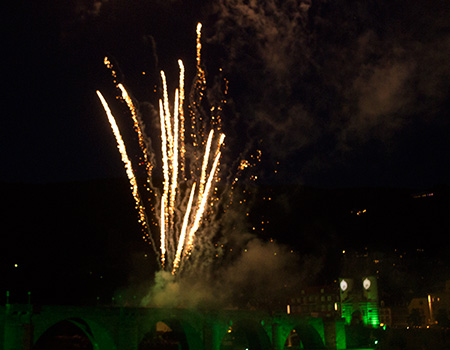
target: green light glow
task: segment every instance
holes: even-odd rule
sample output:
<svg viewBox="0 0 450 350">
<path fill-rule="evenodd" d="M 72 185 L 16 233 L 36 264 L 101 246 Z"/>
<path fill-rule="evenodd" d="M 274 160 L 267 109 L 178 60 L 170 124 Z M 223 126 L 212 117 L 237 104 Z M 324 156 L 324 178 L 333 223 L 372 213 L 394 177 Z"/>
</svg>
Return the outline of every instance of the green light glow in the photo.
<svg viewBox="0 0 450 350">
<path fill-rule="evenodd" d="M 345 320 L 346 324 L 350 324 L 352 319 L 353 313 L 359 310 L 361 313 L 363 325 L 371 327 L 378 328 L 380 324 L 379 317 L 379 308 L 376 302 L 361 302 L 357 305 L 349 304 L 342 304 L 342 316 Z"/>
</svg>

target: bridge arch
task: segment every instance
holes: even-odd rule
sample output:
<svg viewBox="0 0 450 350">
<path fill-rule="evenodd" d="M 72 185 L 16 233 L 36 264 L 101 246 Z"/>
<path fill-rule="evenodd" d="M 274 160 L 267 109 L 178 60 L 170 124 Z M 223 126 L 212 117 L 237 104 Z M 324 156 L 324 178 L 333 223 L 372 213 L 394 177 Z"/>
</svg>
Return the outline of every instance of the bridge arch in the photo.
<svg viewBox="0 0 450 350">
<path fill-rule="evenodd" d="M 82 344 L 82 348 L 96 350 L 113 350 L 117 349 L 116 345 L 109 334 L 104 327 L 89 319 L 77 317 L 67 317 L 63 318 L 47 319 L 47 322 L 40 321 L 40 327 L 35 327 L 33 334 L 33 350 L 37 350 L 41 349 L 46 340 L 49 341 L 52 336 L 58 336 L 62 337 L 71 335 L 78 338 Z"/>
<path fill-rule="evenodd" d="M 232 350 L 240 348 L 251 350 L 269 350 L 272 348 L 270 339 L 260 322 L 250 319 L 240 319 L 235 321 L 231 321 L 226 333 L 221 337 L 220 348 L 222 350 Z"/>
<path fill-rule="evenodd" d="M 192 326 L 191 321 L 182 317 L 155 317 L 148 324 L 149 326 L 141 330 L 139 339 L 138 340 L 138 350 L 146 350 L 162 348 L 173 347 L 182 350 L 193 350 L 201 348 L 202 344 L 201 336 L 196 328 Z"/>
<path fill-rule="evenodd" d="M 303 349 L 308 350 L 325 349 L 325 346 L 321 336 L 315 328 L 315 327 L 311 325 L 306 322 L 297 322 L 287 325 L 285 325 L 280 333 L 281 340 L 280 344 L 282 349 Z"/>
</svg>

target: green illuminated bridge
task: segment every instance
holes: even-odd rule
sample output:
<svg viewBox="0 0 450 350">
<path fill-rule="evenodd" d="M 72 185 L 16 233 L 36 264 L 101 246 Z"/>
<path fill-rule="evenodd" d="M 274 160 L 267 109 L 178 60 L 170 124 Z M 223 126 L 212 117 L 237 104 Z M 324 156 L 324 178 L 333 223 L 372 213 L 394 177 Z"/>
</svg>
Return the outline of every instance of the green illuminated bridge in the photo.
<svg viewBox="0 0 450 350">
<path fill-rule="evenodd" d="M 306 349 L 345 349 L 345 334 L 343 322 L 339 321 L 282 314 L 272 314 L 261 311 L 228 310 L 204 311 L 185 309 L 169 309 L 118 307 L 36 306 L 11 304 L 0 308 L 0 350 L 56 349 L 56 342 L 81 342 L 75 348 L 99 350 L 135 350 L 158 349 L 205 350 L 231 350 L 238 349 L 259 350 Z"/>
</svg>

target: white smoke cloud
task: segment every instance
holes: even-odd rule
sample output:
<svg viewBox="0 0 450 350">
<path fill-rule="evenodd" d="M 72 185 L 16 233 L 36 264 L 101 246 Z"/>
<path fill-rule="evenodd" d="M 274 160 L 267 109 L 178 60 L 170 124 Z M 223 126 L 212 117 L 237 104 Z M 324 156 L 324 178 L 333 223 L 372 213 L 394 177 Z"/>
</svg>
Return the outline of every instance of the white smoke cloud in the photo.
<svg viewBox="0 0 450 350">
<path fill-rule="evenodd" d="M 315 265 L 317 269 L 312 269 L 309 265 L 307 270 L 299 272 L 299 260 L 297 255 L 293 253 L 285 246 L 271 242 L 264 243 L 254 237 L 242 247 L 238 247 L 239 253 L 231 260 L 224 259 L 222 264 L 217 262 L 210 264 L 211 274 L 190 272 L 189 274 L 182 274 L 175 276 L 166 271 L 157 271 L 154 283 L 147 295 L 142 299 L 141 306 L 199 308 L 270 307 L 276 308 L 284 303 L 295 288 L 299 288 L 307 272 L 314 273 L 320 268 L 320 263 Z"/>
<path fill-rule="evenodd" d="M 154 284 L 147 295 L 142 299 L 141 304 L 143 306 L 162 307 L 182 307 L 193 308 L 205 306 L 219 301 L 216 295 L 213 294 L 210 286 L 205 281 L 196 279 L 177 278 L 168 271 L 161 270 L 156 273 L 155 276 Z"/>
<path fill-rule="evenodd" d="M 413 63 L 407 62 L 400 61 L 396 62 L 386 62 L 378 65 L 365 67 L 363 68 L 353 82 L 347 93 L 353 96 L 354 110 L 355 112 L 342 130 L 341 136 L 341 140 L 346 145 L 353 141 L 375 138 L 385 141 L 390 139 L 398 129 L 402 128 L 408 121 L 406 112 L 412 108 L 413 100 L 413 95 L 410 90 L 410 85 L 415 67 Z"/>
<path fill-rule="evenodd" d="M 283 80 L 289 75 L 292 69 L 301 69 L 299 58 L 306 60 L 309 54 L 306 43 L 308 38 L 305 34 L 306 15 L 310 5 L 307 1 L 288 1 L 278 2 L 274 0 L 266 1 L 220 0 L 213 7 L 219 18 L 215 26 L 215 34 L 209 41 L 226 45 L 229 50 L 229 62 L 233 63 L 245 56 L 258 64 L 262 62 L 265 68 L 272 75 L 271 79 Z"/>
</svg>

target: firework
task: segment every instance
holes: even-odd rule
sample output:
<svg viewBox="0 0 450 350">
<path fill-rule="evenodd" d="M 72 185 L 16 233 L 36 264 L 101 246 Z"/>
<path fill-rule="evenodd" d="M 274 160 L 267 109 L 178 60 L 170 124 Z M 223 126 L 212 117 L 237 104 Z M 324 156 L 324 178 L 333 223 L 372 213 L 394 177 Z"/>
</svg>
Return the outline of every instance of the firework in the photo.
<svg viewBox="0 0 450 350">
<path fill-rule="evenodd" d="M 196 184 L 194 183 L 192 187 L 191 191 L 187 208 L 184 217 L 181 231 L 178 243 L 176 254 L 174 261 L 173 268 L 173 272 L 174 274 L 179 267 L 179 266 L 181 258 L 181 255 L 183 251 L 187 228 L 190 215 L 193 201 L 194 197 Z"/>
<path fill-rule="evenodd" d="M 154 185 L 152 176 L 154 153 L 147 141 L 144 129 L 130 95 L 122 84 L 116 84 L 130 112 L 134 128 L 143 157 L 148 185 L 154 190 L 156 197 L 154 207 L 159 225 L 159 257 L 161 268 L 171 269 L 174 274 L 180 269 L 183 261 L 189 257 L 195 244 L 195 238 L 202 224 L 208 203 L 211 199 L 211 189 L 216 180 L 225 135 L 219 132 L 220 128 L 216 124 L 214 129 L 211 123 L 207 140 L 204 139 L 204 131 L 207 127 L 201 119 L 200 106 L 206 84 L 204 71 L 201 66 L 201 24 L 197 25 L 197 72 L 191 95 L 191 134 L 193 153 L 200 156 L 188 156 L 185 148 L 186 130 L 184 114 L 184 63 L 179 59 L 179 85 L 174 94 L 173 107 L 171 111 L 165 73 L 161 71 L 163 95 L 159 102 L 159 111 L 163 181 L 161 190 Z M 142 198 L 139 193 L 137 181 L 120 132 L 110 109 L 101 93 L 97 91 L 98 96 L 104 108 L 117 142 L 132 190 L 139 216 L 139 221 L 145 231 L 145 236 L 153 241 L 148 220 Z M 111 71 L 116 83 L 116 74 L 109 59 L 105 58 L 104 63 Z M 190 178 L 186 178 L 186 172 L 189 157 Z M 200 170 L 196 163 L 196 158 L 202 159 Z M 184 189 L 190 188 L 189 194 Z"/>
<path fill-rule="evenodd" d="M 138 222 L 140 223 L 145 233 L 145 237 L 151 240 L 151 242 L 154 242 L 150 234 L 147 217 L 138 188 L 137 181 L 133 171 L 132 165 L 127 153 L 126 147 L 122 138 L 121 134 L 114 117 L 106 101 L 100 91 L 97 90 L 96 92 L 101 102 L 106 113 L 114 135 L 116 139 L 118 149 L 121 155 L 122 163 L 123 161 L 126 171 L 126 173 L 130 183 L 133 197 L 136 205 L 136 209 L 138 210 L 139 218 Z M 155 246 L 153 243 L 153 247 Z"/>
</svg>

